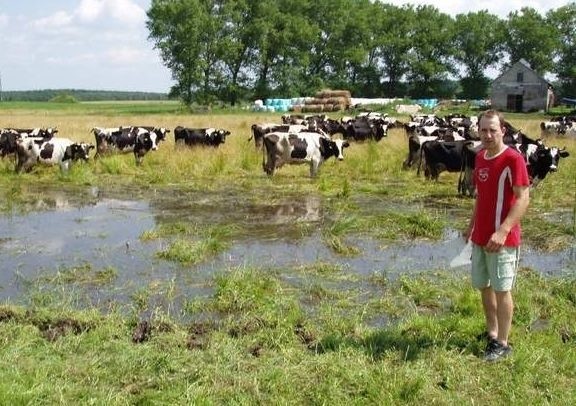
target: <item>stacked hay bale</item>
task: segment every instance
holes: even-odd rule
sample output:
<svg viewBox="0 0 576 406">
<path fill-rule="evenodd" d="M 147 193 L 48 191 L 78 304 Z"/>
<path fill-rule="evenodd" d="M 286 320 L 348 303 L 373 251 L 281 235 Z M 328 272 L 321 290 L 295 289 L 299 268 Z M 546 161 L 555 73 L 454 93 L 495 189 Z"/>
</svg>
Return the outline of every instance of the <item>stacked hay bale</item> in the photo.
<svg viewBox="0 0 576 406">
<path fill-rule="evenodd" d="M 306 101 L 302 109 L 303 112 L 330 112 L 346 110 L 351 106 L 351 93 L 346 90 L 333 90 L 325 89 L 327 90 L 322 90 L 316 93 L 314 97 Z"/>
</svg>

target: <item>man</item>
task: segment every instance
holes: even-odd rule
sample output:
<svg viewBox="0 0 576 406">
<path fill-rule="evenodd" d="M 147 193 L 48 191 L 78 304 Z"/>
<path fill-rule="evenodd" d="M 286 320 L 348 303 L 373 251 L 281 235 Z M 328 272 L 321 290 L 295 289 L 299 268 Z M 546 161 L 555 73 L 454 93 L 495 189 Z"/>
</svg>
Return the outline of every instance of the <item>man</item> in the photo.
<svg viewBox="0 0 576 406">
<path fill-rule="evenodd" d="M 464 234 L 466 240 L 470 239 L 473 244 L 471 277 L 473 286 L 480 290 L 487 328 L 488 344 L 483 358 L 488 361 L 496 361 L 509 355 L 512 350 L 508 343 L 508 338 L 512 323 L 513 309 L 512 289 L 514 285 L 518 263 L 521 238 L 520 222 L 528 207 L 529 201 L 529 178 L 523 157 L 514 149 L 504 144 L 503 139 L 506 130 L 503 115 L 499 112 L 490 109 L 481 116 L 479 123 L 479 134 L 483 147 L 476 156 L 474 175 L 474 182 L 476 189 L 476 198 L 472 217 L 468 228 Z"/>
</svg>

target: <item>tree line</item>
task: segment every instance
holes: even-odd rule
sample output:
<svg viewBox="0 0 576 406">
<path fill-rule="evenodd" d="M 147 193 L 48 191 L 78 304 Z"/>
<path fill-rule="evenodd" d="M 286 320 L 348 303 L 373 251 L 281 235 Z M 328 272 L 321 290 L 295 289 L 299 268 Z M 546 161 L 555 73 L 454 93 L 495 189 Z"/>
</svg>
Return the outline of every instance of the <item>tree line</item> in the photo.
<svg viewBox="0 0 576 406">
<path fill-rule="evenodd" d="M 525 59 L 537 73 L 553 75 L 556 91 L 561 95 L 576 96 L 576 37 L 573 30 L 576 25 L 576 3 L 572 2 L 541 15 L 532 7 L 524 7 L 502 19 L 486 10 L 450 16 L 429 5 L 407 5 L 399 6 L 368 0 L 153 0 L 146 16 L 149 35 L 176 83 L 170 90 L 170 96 L 179 98 L 185 103 L 209 103 L 219 100 L 233 105 L 243 100 L 310 95 L 323 88 L 348 89 L 357 97 L 456 97 L 470 99 L 486 98 L 491 80 L 486 76 L 491 70 L 502 71 L 521 58 Z"/>
<path fill-rule="evenodd" d="M 142 100 L 165 100 L 169 98 L 166 93 L 128 91 L 94 90 L 71 89 L 44 89 L 40 90 L 16 91 L 3 91 L 0 95 L 2 101 L 22 101 L 45 102 L 52 101 L 59 102 L 94 101 L 119 101 Z"/>
</svg>

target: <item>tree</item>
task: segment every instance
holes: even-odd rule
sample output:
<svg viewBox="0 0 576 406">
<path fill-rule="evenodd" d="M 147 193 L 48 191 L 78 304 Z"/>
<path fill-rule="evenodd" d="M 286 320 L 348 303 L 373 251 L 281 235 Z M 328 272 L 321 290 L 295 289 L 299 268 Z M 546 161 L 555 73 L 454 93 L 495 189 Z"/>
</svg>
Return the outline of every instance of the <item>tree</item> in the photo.
<svg viewBox="0 0 576 406">
<path fill-rule="evenodd" d="M 375 4 L 380 10 L 373 10 L 373 24 L 374 38 L 373 43 L 376 47 L 369 52 L 377 59 L 380 77 L 384 84 L 384 94 L 390 97 L 397 96 L 404 96 L 405 90 L 401 85 L 401 81 L 409 71 L 409 65 L 408 52 L 411 48 L 412 42 L 409 35 L 414 24 L 415 13 L 412 7 L 406 6 L 401 8 L 387 4 L 376 2 Z"/>
<path fill-rule="evenodd" d="M 556 47 L 554 67 L 552 71 L 556 74 L 561 88 L 559 90 L 568 97 L 576 97 L 576 3 L 572 2 L 567 5 L 551 11 L 546 15 L 550 26 L 555 28 Z"/>
<path fill-rule="evenodd" d="M 553 67 L 552 55 L 555 47 L 555 41 L 554 36 L 555 30 L 535 9 L 528 7 L 524 7 L 519 12 L 515 11 L 508 14 L 508 18 L 506 22 L 506 35 L 504 41 L 504 47 L 509 56 L 511 65 L 521 59 L 526 60 L 535 71 L 542 75 L 547 72 L 551 71 Z"/>
<path fill-rule="evenodd" d="M 465 72 L 460 82 L 462 87 L 462 98 L 477 99 L 486 97 L 490 81 L 484 73 L 488 68 L 493 67 L 501 61 L 503 57 L 502 47 L 504 23 L 496 16 L 484 11 L 456 15 L 454 26 L 454 36 L 455 52 L 453 57 L 456 62 L 464 67 Z"/>
<path fill-rule="evenodd" d="M 418 6 L 415 13 L 415 17 L 412 21 L 412 27 L 409 33 L 409 37 L 412 42 L 412 47 L 408 53 L 408 57 L 410 69 L 409 78 L 413 83 L 413 94 L 420 97 L 445 96 L 438 93 L 440 89 L 439 85 L 451 74 L 457 73 L 449 58 L 454 54 L 453 31 L 453 20 L 446 14 L 442 13 L 436 8 L 432 6 Z"/>
<path fill-rule="evenodd" d="M 195 99 L 201 99 L 210 93 L 208 88 L 210 67 L 213 57 L 210 51 L 211 47 L 205 42 L 214 27 L 207 9 L 201 0 L 152 0 L 151 8 L 147 12 L 148 19 L 146 24 L 150 32 L 149 37 L 154 40 L 155 46 L 160 52 L 161 57 L 166 65 L 172 71 L 172 76 L 176 83 L 171 90 L 171 95 L 179 97 L 187 104 L 191 104 Z"/>
<path fill-rule="evenodd" d="M 256 52 L 254 46 L 257 40 L 258 33 L 254 21 L 258 16 L 258 7 L 259 1 L 249 0 L 238 0 L 233 2 L 225 1 L 221 3 L 222 33 L 218 53 L 220 77 L 220 81 L 217 85 L 220 99 L 230 102 L 231 105 L 235 105 L 239 98 L 251 85 L 251 70 L 256 57 Z"/>
</svg>

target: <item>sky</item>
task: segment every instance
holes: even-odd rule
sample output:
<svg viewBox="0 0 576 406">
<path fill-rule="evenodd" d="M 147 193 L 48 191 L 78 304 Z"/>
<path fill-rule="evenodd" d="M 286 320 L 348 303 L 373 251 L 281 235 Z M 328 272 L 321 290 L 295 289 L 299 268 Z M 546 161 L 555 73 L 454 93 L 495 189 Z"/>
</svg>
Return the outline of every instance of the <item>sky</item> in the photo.
<svg viewBox="0 0 576 406">
<path fill-rule="evenodd" d="M 0 0 L 0 82 L 2 90 L 74 89 L 168 92 L 173 83 L 170 71 L 163 64 L 158 52 L 148 37 L 146 26 L 146 13 L 152 0 Z M 570 0 L 508 0 L 504 1 L 438 0 L 407 1 L 403 0 L 381 0 L 396 5 L 411 4 L 415 5 L 428 4 L 450 15 L 486 10 L 503 18 L 513 11 L 518 11 L 523 7 L 532 7 L 543 15 L 551 9 L 556 9 L 570 3 Z"/>
</svg>

